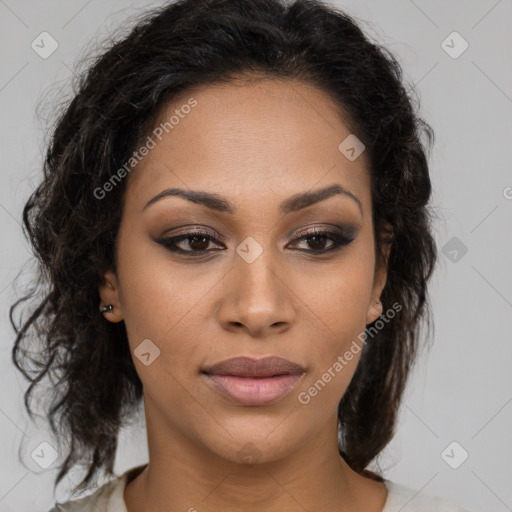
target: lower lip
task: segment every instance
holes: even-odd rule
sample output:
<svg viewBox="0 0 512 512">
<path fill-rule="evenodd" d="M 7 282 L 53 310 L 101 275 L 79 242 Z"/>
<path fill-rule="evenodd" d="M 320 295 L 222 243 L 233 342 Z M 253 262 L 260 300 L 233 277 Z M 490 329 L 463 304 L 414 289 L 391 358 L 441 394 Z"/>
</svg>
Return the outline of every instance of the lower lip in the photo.
<svg viewBox="0 0 512 512">
<path fill-rule="evenodd" d="M 211 382 L 215 388 L 238 404 L 246 406 L 262 406 L 272 404 L 287 395 L 295 386 L 303 375 L 283 375 L 271 377 L 259 378 L 230 376 L 228 375 L 215 375 L 205 374 L 209 382 Z"/>
</svg>

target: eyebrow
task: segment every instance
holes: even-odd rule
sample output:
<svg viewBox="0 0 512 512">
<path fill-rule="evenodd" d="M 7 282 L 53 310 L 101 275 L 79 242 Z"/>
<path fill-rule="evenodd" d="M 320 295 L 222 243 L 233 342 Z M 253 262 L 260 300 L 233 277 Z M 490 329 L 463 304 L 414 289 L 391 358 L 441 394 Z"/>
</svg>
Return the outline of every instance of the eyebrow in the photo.
<svg viewBox="0 0 512 512">
<path fill-rule="evenodd" d="M 350 198 L 357 203 L 359 210 L 363 213 L 361 201 L 351 192 L 344 187 L 338 184 L 334 184 L 327 187 L 294 195 L 288 198 L 281 203 L 279 207 L 280 211 L 286 214 L 306 208 L 336 195 L 341 195 Z M 171 197 L 176 196 L 181 197 L 191 202 L 205 206 L 215 211 L 233 214 L 236 213 L 236 208 L 225 198 L 217 194 L 208 192 L 192 190 L 186 190 L 178 188 L 168 188 L 159 193 L 147 202 L 143 209 L 143 211 L 149 206 L 166 197 Z"/>
</svg>

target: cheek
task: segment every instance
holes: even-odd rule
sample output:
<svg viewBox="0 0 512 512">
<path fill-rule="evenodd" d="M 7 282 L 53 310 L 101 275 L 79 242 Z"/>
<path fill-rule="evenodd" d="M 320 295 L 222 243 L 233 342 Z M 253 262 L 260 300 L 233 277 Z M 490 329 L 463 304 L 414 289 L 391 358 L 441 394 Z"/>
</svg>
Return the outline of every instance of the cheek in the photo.
<svg viewBox="0 0 512 512">
<path fill-rule="evenodd" d="M 119 244 L 118 272 L 120 287 L 120 299 L 129 342 L 132 354 L 143 341 L 148 339 L 160 349 L 159 362 L 174 373 L 184 368 L 190 368 L 190 362 L 198 359 L 194 352 L 198 350 L 199 342 L 205 338 L 204 321 L 197 318 L 198 312 L 203 310 L 202 304 L 218 279 L 211 271 L 192 270 L 192 266 L 180 265 L 171 265 L 165 250 L 154 246 L 150 240 L 145 241 L 126 235 Z M 133 358 L 138 370 L 144 370 L 139 361 Z"/>
<path fill-rule="evenodd" d="M 364 333 L 368 308 L 371 297 L 373 278 L 373 260 L 370 254 L 354 254 L 335 271 L 331 269 L 322 279 L 316 274 L 316 283 L 323 283 L 320 289 L 310 282 L 310 290 L 315 290 L 308 302 L 314 314 L 309 316 L 322 335 L 316 338 L 323 350 L 313 351 L 311 355 L 315 360 L 313 372 L 301 390 L 306 393 L 304 400 L 315 400 L 319 407 L 335 407 L 345 392 L 356 370 L 364 344 Z"/>
<path fill-rule="evenodd" d="M 305 301 L 324 325 L 326 334 L 331 332 L 330 341 L 334 334 L 338 342 L 332 343 L 339 346 L 339 341 L 357 336 L 365 327 L 368 309 L 371 298 L 374 270 L 371 256 L 361 251 L 354 251 L 341 261 L 338 266 L 331 266 L 321 273 L 309 273 L 307 286 L 304 290 L 304 296 L 309 298 Z M 306 293 L 307 288 L 311 292 Z"/>
</svg>

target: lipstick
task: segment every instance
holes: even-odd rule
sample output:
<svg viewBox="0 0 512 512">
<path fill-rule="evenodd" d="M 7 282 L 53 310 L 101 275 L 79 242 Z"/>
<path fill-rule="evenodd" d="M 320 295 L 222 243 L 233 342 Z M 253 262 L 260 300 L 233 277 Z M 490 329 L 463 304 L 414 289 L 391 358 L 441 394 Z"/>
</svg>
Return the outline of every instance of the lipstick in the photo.
<svg viewBox="0 0 512 512">
<path fill-rule="evenodd" d="M 294 388 L 305 373 L 305 369 L 301 366 L 288 360 L 275 356 L 266 357 L 261 359 L 254 359 L 243 356 L 222 361 L 206 368 L 201 372 L 213 388 L 239 405 L 248 406 L 263 406 L 272 404 L 283 398 Z"/>
</svg>

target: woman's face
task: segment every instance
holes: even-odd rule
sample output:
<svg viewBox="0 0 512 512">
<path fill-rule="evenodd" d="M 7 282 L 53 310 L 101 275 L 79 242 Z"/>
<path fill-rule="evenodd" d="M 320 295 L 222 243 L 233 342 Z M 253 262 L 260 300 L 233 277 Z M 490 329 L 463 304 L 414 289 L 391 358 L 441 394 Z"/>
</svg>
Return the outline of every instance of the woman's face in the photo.
<svg viewBox="0 0 512 512">
<path fill-rule="evenodd" d="M 369 175 L 365 153 L 354 159 L 341 143 L 350 135 L 331 100 L 322 91 L 301 82 L 270 80 L 204 87 L 182 95 L 160 115 L 162 124 L 175 116 L 166 129 L 151 133 L 150 149 L 129 176 L 117 247 L 117 274 L 106 273 L 107 284 L 100 286 L 102 303 L 116 306 L 105 318 L 114 322 L 124 320 L 135 366 L 143 384 L 149 437 L 178 439 L 234 462 L 257 456 L 261 462 L 275 460 L 336 432 L 337 407 L 358 365 L 362 343 L 358 335 L 383 312 L 377 301 L 385 284 L 386 268 L 376 268 Z M 256 359 L 275 355 L 302 366 L 304 372 L 299 376 L 257 378 L 253 376 L 212 377 L 202 372 L 220 361 L 243 356 Z M 214 196 L 207 201 L 165 194 L 153 199 L 168 188 Z M 190 236 L 167 246 L 161 241 L 188 232 Z M 338 186 L 339 193 L 315 195 L 318 191 Z M 218 390 L 219 382 L 231 390 L 231 395 Z M 314 230 L 331 233 L 326 235 L 314 236 Z"/>
</svg>

